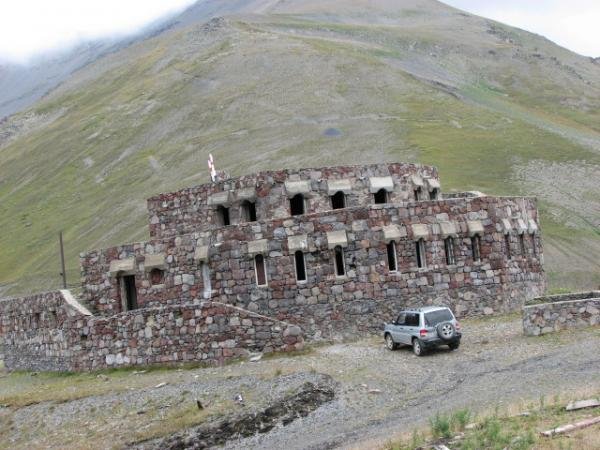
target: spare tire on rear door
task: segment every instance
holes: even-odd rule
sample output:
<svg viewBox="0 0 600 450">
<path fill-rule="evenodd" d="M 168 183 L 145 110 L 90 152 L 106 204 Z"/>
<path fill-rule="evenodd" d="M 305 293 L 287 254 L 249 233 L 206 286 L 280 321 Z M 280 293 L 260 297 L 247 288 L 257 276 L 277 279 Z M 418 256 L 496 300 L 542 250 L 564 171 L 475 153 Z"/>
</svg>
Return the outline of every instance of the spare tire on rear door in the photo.
<svg viewBox="0 0 600 450">
<path fill-rule="evenodd" d="M 450 322 L 445 322 L 438 324 L 436 327 L 437 333 L 440 338 L 445 341 L 451 340 L 455 335 L 455 329 L 454 325 Z"/>
</svg>

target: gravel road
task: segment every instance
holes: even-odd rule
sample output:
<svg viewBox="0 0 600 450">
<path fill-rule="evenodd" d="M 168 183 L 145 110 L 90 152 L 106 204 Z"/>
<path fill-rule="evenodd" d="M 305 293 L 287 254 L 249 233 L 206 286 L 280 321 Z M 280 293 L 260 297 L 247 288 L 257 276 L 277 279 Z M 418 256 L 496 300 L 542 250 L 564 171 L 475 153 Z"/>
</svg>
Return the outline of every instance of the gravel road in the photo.
<svg viewBox="0 0 600 450">
<path fill-rule="evenodd" d="M 224 448 L 231 449 L 265 448 L 282 449 L 376 448 L 393 436 L 427 424 L 428 419 L 437 412 L 447 412 L 465 407 L 479 412 L 518 404 L 525 410 L 527 403 L 588 390 L 600 391 L 600 328 L 572 331 L 536 338 L 522 337 L 520 318 L 512 317 L 467 320 L 463 324 L 464 337 L 462 346 L 456 351 L 441 349 L 418 359 L 408 347 L 391 352 L 385 349 L 381 338 L 369 338 L 357 342 L 318 346 L 309 354 L 264 359 L 254 363 L 237 363 L 225 367 L 109 375 L 109 380 L 96 379 L 95 375 L 81 382 L 87 389 L 107 387 L 105 392 L 67 401 L 47 401 L 18 408 L 0 409 L 0 419 L 10 424 L 0 435 L 0 448 L 11 448 L 12 444 L 32 448 L 93 448 L 123 448 L 141 430 L 163 425 L 171 410 L 195 405 L 195 397 L 208 403 L 207 413 L 211 412 L 211 403 L 222 408 L 220 415 L 242 410 L 228 399 L 242 391 L 250 408 L 263 405 L 307 381 L 318 382 L 325 373 L 335 380 L 336 398 L 305 417 L 261 435 L 230 442 Z M 124 392 L 117 393 L 109 389 L 119 383 L 128 387 Z M 169 382 L 165 387 L 156 388 L 159 382 Z M 36 389 L 52 388 L 43 384 Z"/>
<path fill-rule="evenodd" d="M 306 364 L 337 377 L 342 385 L 337 399 L 306 418 L 271 433 L 231 443 L 227 448 L 282 448 L 291 449 L 370 448 L 384 444 L 392 435 L 410 431 L 418 426 L 426 425 L 429 418 L 439 411 L 443 412 L 468 407 L 476 411 L 483 411 L 522 402 L 539 402 L 541 397 L 551 399 L 554 395 L 590 389 L 600 389 L 600 329 L 584 330 L 536 338 L 522 337 L 520 320 L 488 320 L 464 323 L 464 343 L 458 351 L 440 350 L 421 358 L 415 357 L 407 346 L 392 353 L 374 341 L 330 346 L 319 349 L 316 356 L 305 357 Z M 373 389 L 379 389 L 382 393 L 368 393 Z"/>
</svg>

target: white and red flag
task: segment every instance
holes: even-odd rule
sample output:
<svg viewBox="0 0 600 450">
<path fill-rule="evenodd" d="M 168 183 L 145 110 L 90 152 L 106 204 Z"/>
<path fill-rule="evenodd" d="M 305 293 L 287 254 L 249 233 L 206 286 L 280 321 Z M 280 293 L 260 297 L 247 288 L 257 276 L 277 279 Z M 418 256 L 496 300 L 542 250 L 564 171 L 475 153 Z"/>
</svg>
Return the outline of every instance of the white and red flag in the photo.
<svg viewBox="0 0 600 450">
<path fill-rule="evenodd" d="M 209 170 L 212 182 L 215 182 L 217 178 L 217 174 L 215 169 L 214 162 L 212 154 L 209 154 L 208 165 Z"/>
</svg>

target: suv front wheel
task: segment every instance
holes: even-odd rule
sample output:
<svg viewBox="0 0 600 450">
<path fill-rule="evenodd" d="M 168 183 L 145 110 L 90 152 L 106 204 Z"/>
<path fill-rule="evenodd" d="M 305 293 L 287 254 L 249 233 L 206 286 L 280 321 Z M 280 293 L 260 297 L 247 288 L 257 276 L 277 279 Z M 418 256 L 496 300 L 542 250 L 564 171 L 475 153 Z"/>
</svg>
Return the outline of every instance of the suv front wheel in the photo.
<svg viewBox="0 0 600 450">
<path fill-rule="evenodd" d="M 416 356 L 422 356 L 424 352 L 423 344 L 422 343 L 420 339 L 416 338 L 414 339 L 413 340 L 413 351 Z"/>
</svg>

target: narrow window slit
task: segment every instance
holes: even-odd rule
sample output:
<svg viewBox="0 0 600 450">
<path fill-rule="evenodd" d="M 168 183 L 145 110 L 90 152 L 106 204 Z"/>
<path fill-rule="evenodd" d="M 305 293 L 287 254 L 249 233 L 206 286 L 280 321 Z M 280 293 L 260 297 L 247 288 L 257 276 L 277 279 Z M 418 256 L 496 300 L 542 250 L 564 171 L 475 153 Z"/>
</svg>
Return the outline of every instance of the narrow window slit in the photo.
<svg viewBox="0 0 600 450">
<path fill-rule="evenodd" d="M 137 293 L 134 275 L 127 275 L 119 278 L 120 289 L 123 300 L 123 306 L 125 311 L 130 311 L 138 308 L 137 301 Z"/>
<path fill-rule="evenodd" d="M 336 276 L 341 277 L 346 275 L 345 267 L 344 254 L 344 249 L 340 246 L 336 246 L 334 249 L 334 257 L 335 255 L 334 261 Z"/>
<path fill-rule="evenodd" d="M 303 251 L 297 250 L 294 255 L 295 260 L 296 278 L 298 282 L 306 281 L 306 274 L 305 259 Z"/>
<path fill-rule="evenodd" d="M 473 259 L 475 262 L 479 262 L 481 259 L 480 235 L 476 235 L 471 238 L 472 255 Z"/>
<path fill-rule="evenodd" d="M 532 252 L 533 250 L 533 254 L 536 258 L 538 256 L 538 252 L 535 238 L 535 234 L 532 233 L 531 235 L 530 233 Z"/>
<path fill-rule="evenodd" d="M 455 263 L 454 242 L 452 237 L 447 237 L 444 242 L 445 246 L 445 250 L 446 262 L 447 265 L 454 265 Z"/>
<path fill-rule="evenodd" d="M 390 241 L 387 245 L 387 250 L 388 266 L 389 272 L 397 272 L 397 262 L 396 245 L 395 241 Z"/>
<path fill-rule="evenodd" d="M 255 265 L 255 269 L 256 281 L 257 286 L 266 286 L 267 284 L 266 264 L 265 263 L 264 256 L 261 254 L 257 254 L 254 258 Z"/>
<path fill-rule="evenodd" d="M 421 196 L 421 187 L 414 189 L 413 194 L 414 192 L 414 197 L 415 201 L 419 201 Z"/>
<path fill-rule="evenodd" d="M 511 259 L 512 258 L 511 249 L 511 241 L 510 234 L 506 233 L 504 237 L 505 237 L 505 247 L 507 258 L 507 259 Z"/>
<path fill-rule="evenodd" d="M 417 265 L 418 268 L 426 268 L 426 260 L 425 243 L 423 239 L 419 239 L 415 244 L 416 255 Z"/>
</svg>

